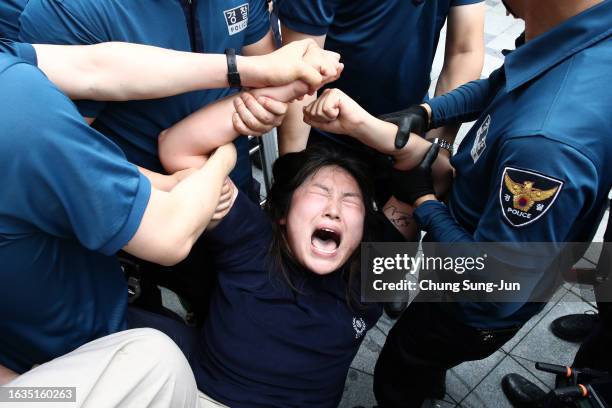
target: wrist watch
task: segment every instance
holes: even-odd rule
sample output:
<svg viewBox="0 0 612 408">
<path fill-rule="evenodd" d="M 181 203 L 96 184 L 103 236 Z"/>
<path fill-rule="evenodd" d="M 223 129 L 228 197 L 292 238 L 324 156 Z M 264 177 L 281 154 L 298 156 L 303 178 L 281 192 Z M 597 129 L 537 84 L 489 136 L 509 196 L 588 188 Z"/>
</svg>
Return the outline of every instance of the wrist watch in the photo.
<svg viewBox="0 0 612 408">
<path fill-rule="evenodd" d="M 453 155 L 454 151 L 453 145 L 449 142 L 443 139 L 439 138 L 432 139 L 432 143 L 438 144 L 440 147 L 446 150 L 450 153 L 451 157 Z"/>
<path fill-rule="evenodd" d="M 237 68 L 236 56 L 235 49 L 231 48 L 227 48 L 225 51 L 227 62 L 227 66 L 228 70 L 227 77 L 230 87 L 235 88 L 241 88 L 241 82 L 240 75 Z"/>
</svg>

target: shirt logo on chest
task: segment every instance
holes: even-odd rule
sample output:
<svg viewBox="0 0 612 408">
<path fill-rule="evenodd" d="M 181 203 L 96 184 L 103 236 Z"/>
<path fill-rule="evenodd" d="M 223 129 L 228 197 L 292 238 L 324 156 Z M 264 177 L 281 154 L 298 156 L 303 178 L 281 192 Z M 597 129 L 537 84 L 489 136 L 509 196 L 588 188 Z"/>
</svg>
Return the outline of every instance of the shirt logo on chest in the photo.
<svg viewBox="0 0 612 408">
<path fill-rule="evenodd" d="M 366 324 L 363 318 L 353 317 L 353 319 L 352 324 L 355 331 L 355 338 L 358 339 L 365 333 L 366 329 Z"/>
<path fill-rule="evenodd" d="M 487 116 L 481 125 L 476 134 L 474 144 L 471 150 L 471 156 L 475 164 L 486 147 L 486 138 L 488 134 L 491 122 L 491 116 L 487 114 Z"/>
<path fill-rule="evenodd" d="M 501 209 L 504 217 L 512 226 L 519 227 L 527 225 L 535 221 L 544 215 L 551 207 L 563 186 L 563 181 L 535 172 L 510 167 L 506 167 L 502 175 L 500 194 Z"/>
<path fill-rule="evenodd" d="M 245 3 L 229 10 L 224 11 L 225 20 L 228 28 L 229 35 L 234 35 L 246 29 L 248 24 L 249 4 Z"/>
</svg>

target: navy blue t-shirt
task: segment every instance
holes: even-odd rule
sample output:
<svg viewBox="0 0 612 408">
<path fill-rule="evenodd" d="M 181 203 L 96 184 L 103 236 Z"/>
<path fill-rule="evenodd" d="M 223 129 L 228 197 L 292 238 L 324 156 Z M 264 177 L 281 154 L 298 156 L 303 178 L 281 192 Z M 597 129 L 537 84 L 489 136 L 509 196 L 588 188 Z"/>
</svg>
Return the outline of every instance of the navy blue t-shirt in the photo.
<svg viewBox="0 0 612 408">
<path fill-rule="evenodd" d="M 157 1 L 125 0 L 30 0 L 20 19 L 21 28 L 20 37 L 22 41 L 33 43 L 68 44 L 92 44 L 110 41 L 119 41 L 150 45 L 182 51 L 190 51 L 210 53 L 223 53 L 226 48 L 234 48 L 239 54 L 242 47 L 259 41 L 271 29 L 265 0 L 212 0 L 208 1 L 188 0 Z M 97 117 L 92 126 L 113 140 L 123 149 L 129 161 L 154 171 L 161 172 L 162 167 L 158 157 L 157 140 L 159 133 L 204 106 L 236 92 L 228 88 L 193 92 L 167 98 L 142 101 L 117 102 L 109 103 L 95 102 L 77 103 L 82 114 L 89 117 Z M 232 176 L 237 185 L 244 187 L 250 185 L 251 174 L 247 139 L 243 137 L 236 141 L 239 153 L 239 159 Z"/>
<path fill-rule="evenodd" d="M 437 202 L 425 202 L 415 212 L 415 218 L 434 242 L 555 242 L 560 249 L 563 242 L 591 242 L 605 209 L 612 184 L 612 173 L 609 168 L 612 157 L 612 98 L 607 85 L 612 82 L 612 1 L 608 0 L 570 19 L 521 46 L 507 56 L 501 72 L 496 71 L 488 82 L 473 82 L 446 95 L 430 100 L 434 113 L 457 117 L 472 107 L 464 98 L 489 102 L 451 160 L 456 175 L 447 207 Z M 542 307 L 537 304 L 508 303 L 497 305 L 468 304 L 456 311 L 465 322 L 480 327 L 501 327 L 523 323 Z M 552 277 L 543 274 L 556 258 L 543 259 L 537 267 L 527 266 L 515 260 L 515 271 L 531 275 L 531 285 L 534 292 L 550 283 Z M 530 192 L 538 195 L 536 201 L 529 201 Z"/>
<path fill-rule="evenodd" d="M 13 48 L 15 55 L 28 55 L 28 45 L 0 45 L 0 120 L 0 172 L 3 176 L 2 198 L 0 202 L 0 353 L 0 364 L 21 373 L 68 352 L 92 340 L 126 328 L 125 316 L 127 295 L 123 274 L 114 254 L 130 240 L 138 227 L 150 196 L 150 184 L 126 158 L 117 146 L 85 123 L 74 104 L 46 79 L 39 70 L 22 59 L 7 54 Z"/>
<path fill-rule="evenodd" d="M 3 0 L 0 3 L 0 38 L 4 38 L 14 40 L 18 39 L 19 29 L 19 17 L 28 0 Z"/>
<path fill-rule="evenodd" d="M 483 0 L 447 0 L 425 1 L 395 0 L 278 0 L 279 18 L 283 24 L 294 31 L 315 36 L 326 35 L 325 48 L 340 53 L 345 67 L 340 79 L 327 86 L 342 89 L 370 113 L 374 115 L 396 111 L 422 101 L 426 97 L 430 84 L 430 73 L 440 33 L 451 7 L 477 3 Z"/>
<path fill-rule="evenodd" d="M 347 303 L 347 285 L 341 270 L 322 276 L 309 272 L 294 283 L 301 293 L 292 291 L 270 259 L 269 253 L 272 236 L 271 222 L 261 209 L 240 193 L 231 211 L 215 229 L 206 235 L 219 279 L 219 285 L 212 299 L 209 317 L 203 329 L 200 367 L 194 371 L 201 390 L 215 399 L 232 407 L 336 407 L 342 395 L 347 372 L 365 334 L 376 322 L 382 311 L 378 305 L 349 307 Z"/>
</svg>

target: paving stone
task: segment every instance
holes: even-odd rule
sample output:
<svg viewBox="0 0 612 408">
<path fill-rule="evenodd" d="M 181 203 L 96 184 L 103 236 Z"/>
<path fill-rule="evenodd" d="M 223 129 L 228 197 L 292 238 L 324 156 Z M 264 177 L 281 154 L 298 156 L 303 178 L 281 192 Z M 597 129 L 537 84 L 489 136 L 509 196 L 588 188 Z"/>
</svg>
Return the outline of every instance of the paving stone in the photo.
<svg viewBox="0 0 612 408">
<path fill-rule="evenodd" d="M 373 373 L 375 364 L 386 339 L 386 335 L 376 326 L 369 330 L 364 339 L 356 356 L 351 364 L 351 367 L 373 375 Z"/>
<path fill-rule="evenodd" d="M 490 374 L 490 372 L 507 356 L 504 352 L 499 350 L 487 358 L 481 360 L 466 362 L 447 371 L 446 388 L 447 394 L 456 401 L 460 401 L 484 379 Z"/>
<path fill-rule="evenodd" d="M 543 384 L 547 386 L 550 389 L 554 388 L 555 379 L 555 375 L 535 369 L 535 362 L 516 355 L 510 354 L 512 358 L 535 377 Z"/>
<path fill-rule="evenodd" d="M 562 286 L 545 306 L 543 310 L 538 314 L 532 317 L 511 340 L 508 341 L 502 348 L 504 351 L 509 352 L 526 336 L 530 335 L 531 330 L 535 327 L 558 302 L 567 294 L 568 290 Z"/>
<path fill-rule="evenodd" d="M 383 314 L 379 320 L 376 325 L 386 336 L 395 323 L 396 320 L 394 320 L 390 318 L 385 314 L 387 313 L 383 313 Z"/>
<path fill-rule="evenodd" d="M 522 339 L 509 353 L 533 361 L 538 361 L 555 364 L 568 365 L 572 362 L 578 347 L 577 344 L 564 341 L 554 336 L 550 331 L 549 327 L 551 322 L 559 317 L 575 313 L 582 313 L 588 310 L 594 310 L 590 304 L 584 302 L 572 292 L 567 292 L 564 296 L 536 325 L 529 333 L 529 335 Z"/>
<path fill-rule="evenodd" d="M 512 408 L 512 406 L 503 393 L 501 386 L 501 380 L 506 374 L 515 373 L 522 375 L 539 386 L 545 389 L 545 385 L 543 384 L 527 370 L 519 364 L 510 356 L 506 356 L 501 362 L 464 400 L 460 401 L 458 406 L 466 408 Z"/>
<path fill-rule="evenodd" d="M 179 315 L 182 319 L 186 320 L 186 311 L 183 307 L 177 295 L 172 291 L 164 287 L 160 287 L 162 299 L 162 305 L 166 308 L 174 312 Z"/>
<path fill-rule="evenodd" d="M 339 405 L 339 408 L 352 408 L 355 406 L 363 406 L 369 408 L 377 404 L 372 391 L 373 379 L 371 375 L 352 369 L 350 368 L 345 384 L 343 397 Z"/>
</svg>

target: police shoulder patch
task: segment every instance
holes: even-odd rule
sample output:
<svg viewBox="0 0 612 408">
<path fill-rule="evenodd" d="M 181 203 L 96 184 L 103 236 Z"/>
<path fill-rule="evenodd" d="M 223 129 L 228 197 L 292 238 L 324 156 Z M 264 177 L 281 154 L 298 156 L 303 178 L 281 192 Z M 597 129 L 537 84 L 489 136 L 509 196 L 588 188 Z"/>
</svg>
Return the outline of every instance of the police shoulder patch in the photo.
<svg viewBox="0 0 612 408">
<path fill-rule="evenodd" d="M 532 223 L 543 216 L 548 211 L 555 201 L 559 194 L 564 184 L 564 182 L 555 178 L 533 171 L 520 169 L 511 167 L 506 167 L 502 173 L 500 191 L 500 201 L 502 213 L 505 219 L 514 227 L 521 227 Z"/>
</svg>

